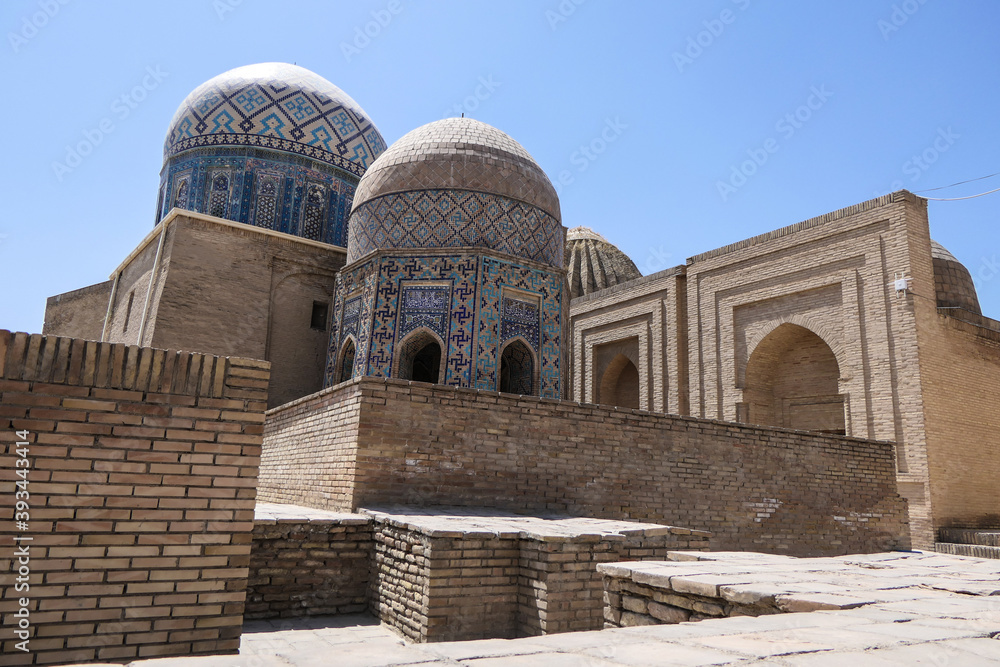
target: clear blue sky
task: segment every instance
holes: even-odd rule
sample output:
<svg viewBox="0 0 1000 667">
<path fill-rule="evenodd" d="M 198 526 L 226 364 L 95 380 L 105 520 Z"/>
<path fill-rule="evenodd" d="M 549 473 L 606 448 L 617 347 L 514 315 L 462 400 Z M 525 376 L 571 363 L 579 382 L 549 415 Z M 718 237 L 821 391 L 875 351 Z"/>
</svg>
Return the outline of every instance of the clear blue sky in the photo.
<svg viewBox="0 0 1000 667">
<path fill-rule="evenodd" d="M 0 6 L 0 59 L 6 87 L 0 125 L 5 129 L 0 226 L 0 328 L 40 332 L 46 297 L 104 280 L 152 227 L 164 135 L 176 107 L 195 86 L 231 68 L 260 61 L 290 61 L 309 68 L 344 89 L 363 106 L 390 144 L 412 128 L 460 111 L 502 129 L 523 144 L 559 186 L 565 226 L 589 225 L 622 248 L 645 274 L 681 263 L 689 256 L 905 187 L 917 191 L 1000 172 L 1000 3 L 989 0 L 849 0 L 818 2 L 743 0 L 616 2 L 597 0 L 553 0 L 488 2 L 189 0 L 154 1 L 6 0 Z M 930 202 L 932 235 L 968 266 L 976 280 L 985 314 L 1000 318 L 999 193 L 966 201 Z M 1000 187 L 1000 176 L 926 194 L 955 198 Z M 68 172 L 53 167 L 67 159 L 67 147 L 90 141 L 96 145 Z M 755 155 L 760 165 L 745 164 L 745 182 L 732 173 Z"/>
</svg>

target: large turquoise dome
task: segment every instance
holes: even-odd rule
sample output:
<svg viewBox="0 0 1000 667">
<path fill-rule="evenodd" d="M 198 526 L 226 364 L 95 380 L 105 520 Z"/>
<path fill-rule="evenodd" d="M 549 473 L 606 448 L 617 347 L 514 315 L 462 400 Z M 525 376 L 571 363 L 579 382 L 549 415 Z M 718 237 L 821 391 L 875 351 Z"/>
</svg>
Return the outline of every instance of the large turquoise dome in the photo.
<svg viewBox="0 0 1000 667">
<path fill-rule="evenodd" d="M 182 102 L 171 121 L 164 145 L 164 159 L 190 148 L 202 146 L 257 146 L 297 153 L 347 170 L 359 176 L 387 146 L 374 124 L 357 102 L 335 85 L 307 69 L 287 63 L 262 63 L 237 68 L 214 77 L 197 88 Z"/>
<path fill-rule="evenodd" d="M 387 146 L 371 119 L 349 95 L 322 77 L 302 67 L 284 63 L 264 63 L 232 69 L 203 83 L 182 101 L 170 124 L 164 145 L 164 160 L 156 222 L 175 207 L 340 246 L 347 245 L 347 219 L 359 179 Z"/>
</svg>

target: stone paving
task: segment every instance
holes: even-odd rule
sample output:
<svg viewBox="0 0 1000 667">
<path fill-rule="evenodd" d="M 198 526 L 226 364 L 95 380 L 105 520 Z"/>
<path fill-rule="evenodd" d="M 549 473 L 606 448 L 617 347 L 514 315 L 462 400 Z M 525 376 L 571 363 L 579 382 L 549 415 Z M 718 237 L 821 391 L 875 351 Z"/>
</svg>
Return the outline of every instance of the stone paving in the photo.
<svg viewBox="0 0 1000 667">
<path fill-rule="evenodd" d="M 732 565 L 731 574 L 742 580 L 748 563 L 768 561 L 768 585 L 796 589 L 809 582 L 841 587 L 865 602 L 851 608 L 714 619 L 670 625 L 653 625 L 508 640 L 491 640 L 422 644 L 408 643 L 366 615 L 248 622 L 244 630 L 240 656 L 141 660 L 129 664 L 138 667 L 320 667 L 358 667 L 392 665 L 459 665 L 470 667 L 660 665 L 751 665 L 872 667 L 890 665 L 1000 665 L 1000 593 L 1000 562 L 929 553 L 913 552 L 817 559 L 799 559 L 749 554 L 709 553 L 673 556 L 707 560 L 676 562 L 682 568 L 713 566 L 714 575 L 725 577 L 722 565 Z"/>
<path fill-rule="evenodd" d="M 417 531 L 435 537 L 471 537 L 530 538 L 543 541 L 556 541 L 591 536 L 594 541 L 611 536 L 656 536 L 672 534 L 711 537 L 709 532 L 659 524 L 568 516 L 563 514 L 541 515 L 517 514 L 489 508 L 417 508 L 402 506 L 361 508 L 361 513 L 398 527 Z M 266 504 L 267 508 L 282 506 Z"/>
</svg>

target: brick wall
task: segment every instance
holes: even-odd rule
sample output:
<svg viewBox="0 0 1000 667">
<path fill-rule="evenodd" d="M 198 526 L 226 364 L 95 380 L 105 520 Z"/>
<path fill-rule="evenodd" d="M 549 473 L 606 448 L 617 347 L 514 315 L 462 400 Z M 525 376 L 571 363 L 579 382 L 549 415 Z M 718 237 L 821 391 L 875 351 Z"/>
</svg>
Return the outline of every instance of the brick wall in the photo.
<svg viewBox="0 0 1000 667">
<path fill-rule="evenodd" d="M 575 515 L 651 521 L 712 531 L 712 547 L 813 555 L 866 552 L 909 547 L 905 502 L 896 493 L 893 444 L 889 443 L 614 409 L 599 406 L 389 380 L 359 379 L 268 412 L 259 493 L 263 499 L 331 509 L 347 509 L 391 503 L 419 506 L 450 505 L 564 511 Z"/>
<path fill-rule="evenodd" d="M 0 492 L 7 501 L 0 506 L 0 541 L 9 546 L 15 537 L 30 537 L 28 591 L 16 592 L 14 578 L 19 564 L 6 547 L 0 554 L 0 577 L 4 664 L 47 664 L 98 660 L 125 661 L 139 657 L 234 652 L 239 647 L 266 395 L 255 378 L 269 369 L 266 362 L 172 352 L 123 345 L 0 331 Z M 14 520 L 15 482 L 21 480 L 14 470 L 28 470 L 28 530 L 19 529 Z M 21 596 L 28 600 L 30 652 L 21 652 L 12 638 Z M 29 466 L 17 467 L 23 450 Z"/>
<path fill-rule="evenodd" d="M 358 613 L 366 610 L 369 572 L 372 556 L 372 532 L 370 519 L 359 515 L 335 520 L 282 519 L 256 520 L 254 524 L 245 618 L 253 619 Z"/>
<path fill-rule="evenodd" d="M 938 313 L 929 307 L 926 316 L 919 320 L 920 362 L 927 429 L 927 445 L 934 530 L 944 527 L 1000 527 L 1000 412 L 997 408 L 997 398 L 1000 394 L 1000 333 Z"/>
<path fill-rule="evenodd" d="M 411 640 L 423 642 L 516 637 L 600 629 L 604 625 L 602 579 L 596 564 L 623 560 L 664 559 L 671 550 L 702 549 L 707 543 L 707 533 L 666 526 L 604 522 L 597 520 L 560 517 L 528 517 L 474 510 L 466 515 L 459 511 L 412 510 L 418 515 L 368 510 L 373 519 L 375 546 L 369 593 L 371 609 L 376 616 Z"/>
<path fill-rule="evenodd" d="M 75 337 L 100 341 L 112 286 L 112 280 L 100 283 L 51 297 L 46 301 L 45 319 L 42 332 L 46 335 Z"/>
<path fill-rule="evenodd" d="M 638 337 L 640 407 L 704 418 L 833 431 L 842 429 L 851 436 L 897 442 L 898 490 L 908 500 L 914 544 L 926 549 L 933 547 L 931 495 L 922 388 L 926 376 L 919 368 L 915 313 L 923 306 L 935 307 L 935 281 L 925 200 L 903 190 L 691 257 L 686 264 L 573 300 L 573 399 L 599 403 L 600 359 L 596 350 Z M 818 386 L 808 378 L 787 377 L 795 386 L 767 387 L 769 377 L 795 365 L 787 349 L 773 350 L 783 324 L 805 328 L 831 349 L 837 365 Z M 764 357 L 769 348 L 787 362 L 784 370 L 751 358 L 760 350 Z M 909 296 L 897 299 L 891 283 L 897 274 L 910 277 Z"/>
<path fill-rule="evenodd" d="M 361 389 L 357 382 L 351 382 L 287 404 L 268 412 L 265 429 L 269 434 L 269 446 L 263 455 L 257 492 L 259 501 L 300 505 L 341 510 L 355 510 L 358 506 L 354 501 L 354 483 L 356 439 L 361 411 Z"/>
</svg>

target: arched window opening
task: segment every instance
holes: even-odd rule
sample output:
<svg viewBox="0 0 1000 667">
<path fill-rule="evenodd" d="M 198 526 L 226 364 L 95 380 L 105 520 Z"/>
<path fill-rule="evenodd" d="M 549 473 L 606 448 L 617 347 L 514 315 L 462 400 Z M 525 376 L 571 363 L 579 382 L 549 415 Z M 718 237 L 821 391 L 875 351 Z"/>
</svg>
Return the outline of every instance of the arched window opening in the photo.
<svg viewBox="0 0 1000 667">
<path fill-rule="evenodd" d="M 341 353 L 340 370 L 339 377 L 337 381 L 339 383 L 348 381 L 352 378 L 356 352 L 354 341 L 349 338 Z"/>
<path fill-rule="evenodd" d="M 189 202 L 189 181 L 186 179 L 182 180 L 177 189 L 172 207 L 187 210 Z"/>
<path fill-rule="evenodd" d="M 321 240 L 326 209 L 325 192 L 323 187 L 316 185 L 310 185 L 307 192 L 303 216 L 302 234 L 305 238 L 313 240 Z"/>
<path fill-rule="evenodd" d="M 529 348 L 521 340 L 515 340 L 506 346 L 501 355 L 498 388 L 500 392 L 524 395 L 535 395 L 534 386 L 534 365 L 533 356 Z"/>
<path fill-rule="evenodd" d="M 786 323 L 777 327 L 758 344 L 747 363 L 745 377 L 744 399 L 747 421 L 756 424 L 840 434 L 845 434 L 844 396 L 839 393 L 839 367 L 835 354 L 823 339 L 805 327 Z"/>
<path fill-rule="evenodd" d="M 224 173 L 218 173 L 213 177 L 210 195 L 210 199 L 209 214 L 218 217 L 226 217 L 228 200 L 230 181 L 228 175 Z"/>
<path fill-rule="evenodd" d="M 618 354 L 610 363 L 600 381 L 599 400 L 600 404 L 636 409 L 640 408 L 640 377 L 637 367 L 629 358 L 622 354 Z"/>
<path fill-rule="evenodd" d="M 442 348 L 437 339 L 426 330 L 419 330 L 410 336 L 399 348 L 399 359 L 397 369 L 397 377 L 401 379 L 438 384 L 442 382 Z"/>
<path fill-rule="evenodd" d="M 273 177 L 267 176 L 260 179 L 258 185 L 257 201 L 254 222 L 256 226 L 273 229 L 276 216 L 277 206 L 277 190 L 278 192 L 277 180 Z"/>
</svg>

